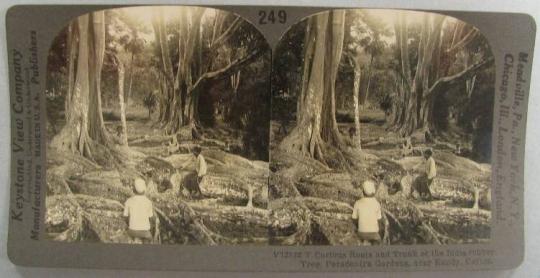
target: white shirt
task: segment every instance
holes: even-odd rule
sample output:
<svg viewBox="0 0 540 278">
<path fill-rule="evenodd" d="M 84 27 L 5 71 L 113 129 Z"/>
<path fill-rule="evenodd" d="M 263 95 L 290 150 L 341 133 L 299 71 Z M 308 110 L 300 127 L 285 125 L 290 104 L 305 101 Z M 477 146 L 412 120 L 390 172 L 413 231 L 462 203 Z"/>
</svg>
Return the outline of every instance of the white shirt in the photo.
<svg viewBox="0 0 540 278">
<path fill-rule="evenodd" d="M 150 219 L 153 215 L 153 207 L 152 203 L 146 196 L 142 195 L 136 195 L 131 197 L 125 202 L 124 209 L 123 217 L 129 217 L 129 229 L 138 231 L 145 230 L 150 230 Z"/>
<path fill-rule="evenodd" d="M 205 160 L 201 153 L 197 157 L 197 171 L 198 177 L 201 177 L 206 175 L 207 173 L 207 165 Z"/>
<path fill-rule="evenodd" d="M 367 233 L 378 232 L 379 230 L 378 220 L 382 219 L 382 215 L 381 208 L 379 202 L 375 198 L 371 197 L 364 197 L 357 201 L 354 206 L 353 210 L 352 219 L 358 219 L 358 231 L 363 233 Z"/>
<path fill-rule="evenodd" d="M 433 157 L 429 157 L 426 161 L 425 166 L 425 172 L 428 178 L 429 179 L 433 179 L 436 175 L 436 165 L 434 160 Z"/>
</svg>

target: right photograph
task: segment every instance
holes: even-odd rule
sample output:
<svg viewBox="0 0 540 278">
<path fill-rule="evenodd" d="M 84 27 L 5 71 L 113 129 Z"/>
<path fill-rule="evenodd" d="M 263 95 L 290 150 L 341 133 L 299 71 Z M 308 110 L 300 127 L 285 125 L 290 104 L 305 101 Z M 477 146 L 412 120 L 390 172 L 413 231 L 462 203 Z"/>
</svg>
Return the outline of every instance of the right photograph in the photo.
<svg viewBox="0 0 540 278">
<path fill-rule="evenodd" d="M 269 206 L 271 213 L 270 243 L 276 245 L 391 245 L 488 243 L 491 237 L 491 160 L 495 83 L 495 63 L 488 41 L 476 27 L 455 18 L 434 13 L 393 10 L 352 9 L 327 11 L 313 15 L 294 25 L 284 34 L 274 51 L 273 59 Z"/>
</svg>

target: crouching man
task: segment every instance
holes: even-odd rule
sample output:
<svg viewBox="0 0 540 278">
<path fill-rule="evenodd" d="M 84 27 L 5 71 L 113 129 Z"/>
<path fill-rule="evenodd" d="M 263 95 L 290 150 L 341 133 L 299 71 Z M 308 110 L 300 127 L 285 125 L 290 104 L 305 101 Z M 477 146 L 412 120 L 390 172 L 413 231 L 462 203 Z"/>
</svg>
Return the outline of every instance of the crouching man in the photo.
<svg viewBox="0 0 540 278">
<path fill-rule="evenodd" d="M 416 189 L 421 197 L 426 201 L 430 201 L 434 199 L 431 191 L 431 187 L 435 178 L 437 175 L 436 163 L 433 157 L 433 153 L 431 149 L 427 149 L 423 152 L 423 156 L 425 161 L 417 165 L 413 169 L 420 172 L 421 174 L 415 181 L 414 189 Z"/>
<path fill-rule="evenodd" d="M 204 197 L 203 196 L 200 186 L 204 179 L 207 173 L 207 164 L 205 159 L 201 153 L 202 151 L 200 147 L 196 146 L 193 150 L 192 152 L 196 159 L 196 175 L 195 184 L 193 184 L 189 190 L 191 191 L 189 192 L 196 192 L 200 198 Z"/>
</svg>

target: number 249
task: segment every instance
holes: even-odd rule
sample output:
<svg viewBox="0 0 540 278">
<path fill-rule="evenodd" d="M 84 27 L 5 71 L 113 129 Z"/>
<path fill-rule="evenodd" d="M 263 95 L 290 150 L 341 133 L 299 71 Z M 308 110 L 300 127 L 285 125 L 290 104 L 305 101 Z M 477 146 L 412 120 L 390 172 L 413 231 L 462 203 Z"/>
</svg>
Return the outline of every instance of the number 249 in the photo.
<svg viewBox="0 0 540 278">
<path fill-rule="evenodd" d="M 280 10 L 276 11 L 272 10 L 267 11 L 265 10 L 260 10 L 258 14 L 259 14 L 259 25 L 274 24 L 278 23 L 282 24 L 286 23 L 287 19 L 287 14 L 285 10 Z"/>
</svg>

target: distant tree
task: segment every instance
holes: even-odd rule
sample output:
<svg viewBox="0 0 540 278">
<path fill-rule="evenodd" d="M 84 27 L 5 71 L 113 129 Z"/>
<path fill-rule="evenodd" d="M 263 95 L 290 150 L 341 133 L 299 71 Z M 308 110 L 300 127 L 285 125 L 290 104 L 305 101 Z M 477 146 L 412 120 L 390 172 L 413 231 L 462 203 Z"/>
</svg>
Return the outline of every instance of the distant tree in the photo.
<svg viewBox="0 0 540 278">
<path fill-rule="evenodd" d="M 166 133 L 174 133 L 184 126 L 195 128 L 199 123 L 198 105 L 200 94 L 204 91 L 209 81 L 237 74 L 239 69 L 252 62 L 263 54 L 267 48 L 265 43 L 258 33 L 254 35 L 256 29 L 250 28 L 248 37 L 244 36 L 245 40 L 241 40 L 245 49 L 245 55 L 235 57 L 228 62 L 220 63 L 229 57 L 221 57 L 219 49 L 229 47 L 231 40 L 242 26 L 247 24 L 241 18 L 227 12 L 215 11 L 214 17 L 206 16 L 208 9 L 190 7 L 189 11 L 185 8 L 180 8 L 176 30 L 177 40 L 173 42 L 172 46 L 178 49 L 178 55 L 175 60 L 171 54 L 171 45 L 168 39 L 168 29 L 163 14 L 157 14 L 153 22 L 159 65 L 162 81 L 162 95 L 160 99 L 160 112 L 159 120 L 165 127 Z"/>
<path fill-rule="evenodd" d="M 367 83 L 363 100 L 362 105 L 365 106 L 369 99 L 371 84 L 373 73 L 372 74 L 374 62 L 383 52 L 387 46 L 386 42 L 381 37 L 389 35 L 389 31 L 386 25 L 383 21 L 372 15 L 368 12 L 362 12 L 361 15 L 361 19 L 364 23 L 368 30 L 368 35 L 360 40 L 360 45 L 364 48 L 365 53 L 369 55 L 369 63 L 367 67 Z"/>
<path fill-rule="evenodd" d="M 141 34 L 149 34 L 151 30 L 147 28 L 143 21 L 124 12 L 124 10 L 110 11 L 112 20 L 115 21 L 116 28 L 122 28 L 123 36 L 123 40 L 121 43 L 123 44 L 128 57 L 126 62 L 126 67 L 128 67 L 127 85 L 127 89 L 125 99 L 127 105 L 132 97 L 133 80 L 136 73 L 137 57 L 143 53 L 146 42 L 141 36 Z"/>
<path fill-rule="evenodd" d="M 470 79 L 480 71 L 492 65 L 494 60 L 492 56 L 485 53 L 478 61 L 458 70 L 451 71 L 453 65 L 452 61 L 455 56 L 455 50 L 470 40 L 467 34 L 453 36 L 452 40 L 445 40 L 446 35 L 443 26 L 448 17 L 425 13 L 420 28 L 420 35 L 418 43 L 414 52 L 417 56 L 416 66 L 412 68 L 410 47 L 411 43 L 409 26 L 406 13 L 400 13 L 395 25 L 396 43 L 399 55 L 400 65 L 399 72 L 401 79 L 398 105 L 395 110 L 396 116 L 393 124 L 402 134 L 409 134 L 419 129 L 435 131 L 433 112 L 434 100 L 447 90 Z"/>
<path fill-rule="evenodd" d="M 116 70 L 117 80 L 117 90 L 120 117 L 121 121 L 121 141 L 123 145 L 128 145 L 128 135 L 126 113 L 126 94 L 125 90 L 126 84 L 125 78 L 126 68 L 133 68 L 133 56 L 137 38 L 133 36 L 135 32 L 122 20 L 130 17 L 122 17 L 120 13 L 113 10 L 108 12 L 109 22 L 107 30 L 108 36 L 107 53 L 111 67 Z"/>
<path fill-rule="evenodd" d="M 143 102 L 144 107 L 148 110 L 148 117 L 150 120 L 151 116 L 151 115 L 154 111 L 156 107 L 157 101 L 156 95 L 153 93 L 149 93 L 144 97 Z"/>
<path fill-rule="evenodd" d="M 360 112 L 361 108 L 360 103 L 363 108 L 368 100 L 371 83 L 374 60 L 383 53 L 386 43 L 382 40 L 381 36 L 389 34 L 387 28 L 383 22 L 372 16 L 366 11 L 353 10 L 346 13 L 346 26 L 347 30 L 345 38 L 345 54 L 350 62 L 354 74 L 353 83 L 353 96 L 354 120 L 356 133 L 353 139 L 353 142 L 357 148 L 360 148 Z M 360 95 L 362 75 L 362 68 L 367 55 L 369 57 L 367 66 L 367 83 L 364 95 Z"/>
</svg>

